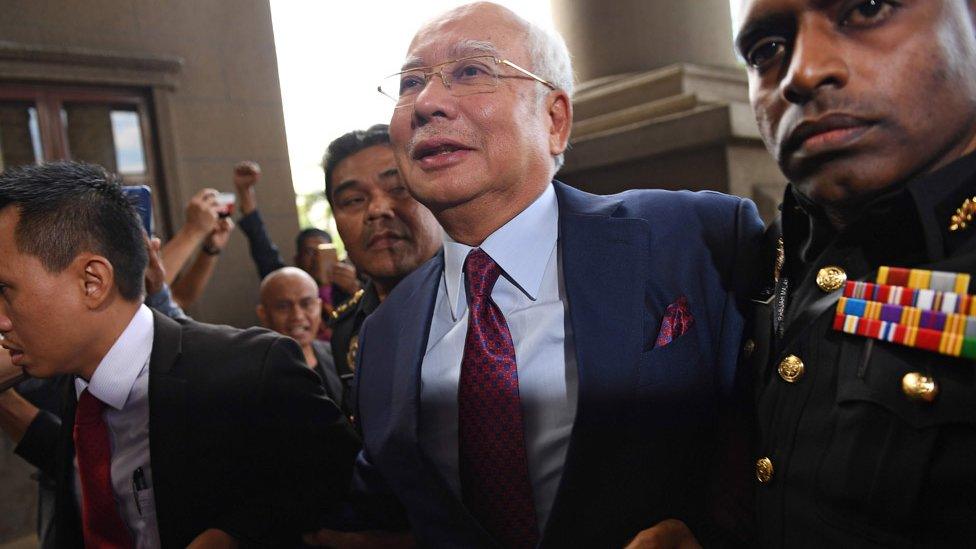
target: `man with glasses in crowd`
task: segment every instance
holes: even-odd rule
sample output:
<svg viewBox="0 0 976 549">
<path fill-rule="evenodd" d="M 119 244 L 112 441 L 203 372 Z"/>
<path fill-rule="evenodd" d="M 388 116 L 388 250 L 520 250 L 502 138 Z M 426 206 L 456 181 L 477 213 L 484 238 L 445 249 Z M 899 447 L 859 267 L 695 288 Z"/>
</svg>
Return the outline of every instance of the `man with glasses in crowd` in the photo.
<svg viewBox="0 0 976 549">
<path fill-rule="evenodd" d="M 549 547 L 668 544 L 715 542 L 743 535 L 722 498 L 734 496 L 734 479 L 747 476 L 748 461 L 728 459 L 723 450 L 739 405 L 736 364 L 744 321 L 739 311 L 746 293 L 736 265 L 750 262 L 762 228 L 753 204 L 720 194 L 641 191 L 606 197 L 590 195 L 553 181 L 571 132 L 572 70 L 564 42 L 495 4 L 479 3 L 453 9 L 425 25 L 414 37 L 403 70 L 379 88 L 397 101 L 390 128 L 394 154 L 410 193 L 431 210 L 443 228 L 444 252 L 403 280 L 366 322 L 359 337 L 358 408 L 365 446 L 357 465 L 357 492 L 389 513 L 399 502 L 416 540 L 427 546 Z M 321 531 L 306 540 L 336 546 L 361 541 L 369 535 Z M 742 465 L 734 476 L 717 464 Z"/>
</svg>

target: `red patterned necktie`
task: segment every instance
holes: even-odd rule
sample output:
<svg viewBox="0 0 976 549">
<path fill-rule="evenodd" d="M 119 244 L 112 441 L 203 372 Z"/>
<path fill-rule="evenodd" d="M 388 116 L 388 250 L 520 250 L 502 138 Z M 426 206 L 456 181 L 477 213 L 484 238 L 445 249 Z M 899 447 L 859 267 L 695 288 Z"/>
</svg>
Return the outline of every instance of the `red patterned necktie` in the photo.
<svg viewBox="0 0 976 549">
<path fill-rule="evenodd" d="M 514 344 L 505 318 L 490 296 L 501 271 L 497 264 L 481 249 L 474 249 L 466 256 L 465 265 L 470 310 L 458 391 L 459 426 L 459 462 L 463 500 L 478 520 L 508 548 L 533 548 L 538 540 L 537 523 L 528 468 Z"/>
<path fill-rule="evenodd" d="M 133 548 L 133 542 L 129 531 L 118 512 L 111 479 L 111 446 L 108 428 L 102 414 L 105 404 L 94 396 L 86 389 L 80 396 L 76 411 L 73 435 L 82 491 L 82 523 L 85 546 L 95 548 Z"/>
</svg>

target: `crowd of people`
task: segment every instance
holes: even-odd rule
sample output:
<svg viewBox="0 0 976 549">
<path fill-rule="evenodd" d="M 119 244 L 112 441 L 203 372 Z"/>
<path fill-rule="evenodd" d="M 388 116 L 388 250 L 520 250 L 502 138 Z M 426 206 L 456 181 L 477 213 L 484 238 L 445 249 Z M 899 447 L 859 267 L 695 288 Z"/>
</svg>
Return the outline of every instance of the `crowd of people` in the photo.
<svg viewBox="0 0 976 549">
<path fill-rule="evenodd" d="M 556 181 L 572 128 L 573 67 L 563 39 L 494 4 L 480 1 L 445 12 L 417 30 L 401 69 L 379 88 L 396 103 L 390 123 L 350 132 L 331 142 L 324 156 L 325 192 L 349 258 L 340 262 L 328 232 L 307 228 L 297 236 L 294 266 L 287 266 L 264 228 L 254 191 L 262 172 L 252 161 L 232 167 L 241 227 L 262 280 L 255 299 L 262 328 L 239 329 L 195 322 L 183 310 L 201 295 L 235 227 L 213 189 L 203 189 L 187 204 L 185 225 L 165 244 L 145 232 L 117 177 L 94 165 L 65 162 L 9 169 L 0 175 L 0 374 L 0 383 L 25 372 L 30 378 L 0 394 L 0 428 L 17 443 L 16 452 L 41 471 L 39 536 L 44 547 L 626 547 L 630 548 L 967 546 L 976 542 L 976 289 L 976 29 L 976 4 L 960 0 L 889 1 L 743 0 L 734 44 L 746 66 L 758 129 L 789 182 L 779 217 L 765 228 L 750 200 L 712 192 L 637 190 L 610 196 L 593 196 Z"/>
</svg>

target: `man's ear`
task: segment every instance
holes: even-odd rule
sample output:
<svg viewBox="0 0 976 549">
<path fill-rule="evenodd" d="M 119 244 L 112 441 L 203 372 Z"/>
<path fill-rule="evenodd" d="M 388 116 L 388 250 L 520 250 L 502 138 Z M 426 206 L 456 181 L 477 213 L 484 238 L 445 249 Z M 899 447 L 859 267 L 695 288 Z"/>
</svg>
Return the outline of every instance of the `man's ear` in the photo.
<svg viewBox="0 0 976 549">
<path fill-rule="evenodd" d="M 97 309 L 107 302 L 115 290 L 114 269 L 110 262 L 104 257 L 93 254 L 81 254 L 76 259 L 73 267 L 79 271 L 79 278 L 82 283 L 83 299 L 89 309 Z"/>
<path fill-rule="evenodd" d="M 550 121 L 549 141 L 550 147 L 550 154 L 554 156 L 561 154 L 566 150 L 571 132 L 573 112 L 571 99 L 565 91 L 561 90 L 556 90 L 549 93 L 548 102 L 548 113 Z"/>
<path fill-rule="evenodd" d="M 263 327 L 269 327 L 267 319 L 267 314 L 263 304 L 258 304 L 256 307 L 256 313 Z"/>
</svg>

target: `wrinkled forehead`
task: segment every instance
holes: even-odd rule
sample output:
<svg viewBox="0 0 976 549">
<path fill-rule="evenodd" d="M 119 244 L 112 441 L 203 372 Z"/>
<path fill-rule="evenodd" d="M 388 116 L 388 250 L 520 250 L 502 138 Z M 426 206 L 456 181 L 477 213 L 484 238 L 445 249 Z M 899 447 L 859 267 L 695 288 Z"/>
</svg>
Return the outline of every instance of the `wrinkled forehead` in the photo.
<svg viewBox="0 0 976 549">
<path fill-rule="evenodd" d="M 525 28 L 519 22 L 502 17 L 491 17 L 486 13 L 467 15 L 432 21 L 419 30 L 411 43 L 403 65 L 404 69 L 422 66 L 428 66 L 463 57 L 482 55 L 492 55 L 497 57 L 510 59 L 516 62 L 525 62 Z"/>
</svg>

